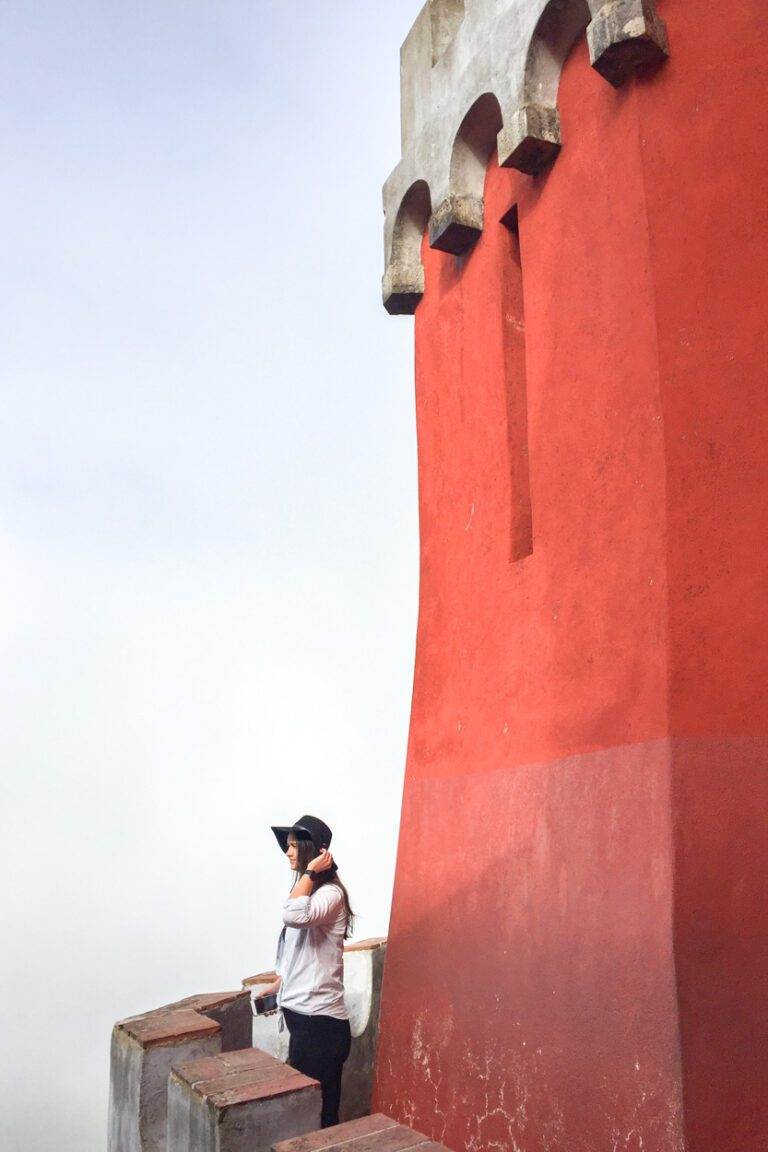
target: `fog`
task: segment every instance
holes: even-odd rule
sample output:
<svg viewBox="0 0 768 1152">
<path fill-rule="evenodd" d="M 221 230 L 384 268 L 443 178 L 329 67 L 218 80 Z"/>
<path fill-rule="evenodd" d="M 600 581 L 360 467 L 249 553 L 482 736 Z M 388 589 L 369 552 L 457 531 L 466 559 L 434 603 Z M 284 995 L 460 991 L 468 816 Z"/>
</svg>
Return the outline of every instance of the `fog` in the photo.
<svg viewBox="0 0 768 1152">
<path fill-rule="evenodd" d="M 398 48 L 419 8 L 418 0 L 358 4 L 348 0 L 68 0 L 7 0 L 0 9 L 2 276 L 0 280 L 0 668 L 3 907 L 0 1145 L 9 1152 L 79 1152 L 106 1147 L 109 1036 L 113 1021 L 189 994 L 238 987 L 242 977 L 271 966 L 289 874 L 268 826 L 316 813 L 334 828 L 333 848 L 358 916 L 357 939 L 387 932 L 406 744 L 417 603 L 418 555 L 411 321 L 386 317 L 381 306 L 381 184 L 399 157 Z"/>
</svg>

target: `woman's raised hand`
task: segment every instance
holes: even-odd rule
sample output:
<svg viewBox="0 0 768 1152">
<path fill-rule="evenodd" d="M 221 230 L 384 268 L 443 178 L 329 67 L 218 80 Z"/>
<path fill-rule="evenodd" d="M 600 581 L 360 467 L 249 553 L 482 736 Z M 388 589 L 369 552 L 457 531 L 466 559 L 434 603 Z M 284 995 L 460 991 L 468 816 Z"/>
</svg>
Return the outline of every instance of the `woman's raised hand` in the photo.
<svg viewBox="0 0 768 1152">
<path fill-rule="evenodd" d="M 333 858 L 329 850 L 325 849 L 315 858 L 309 863 L 308 868 L 314 872 L 322 872 L 328 870 L 333 864 Z"/>
</svg>

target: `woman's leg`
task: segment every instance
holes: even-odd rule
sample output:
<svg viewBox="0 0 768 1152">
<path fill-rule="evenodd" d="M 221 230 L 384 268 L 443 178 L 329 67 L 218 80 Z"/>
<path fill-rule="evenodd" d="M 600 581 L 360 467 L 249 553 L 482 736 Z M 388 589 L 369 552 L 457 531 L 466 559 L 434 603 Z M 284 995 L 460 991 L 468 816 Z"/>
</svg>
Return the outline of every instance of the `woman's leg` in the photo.
<svg viewBox="0 0 768 1152">
<path fill-rule="evenodd" d="M 339 1021 L 334 1019 L 328 1033 L 326 1040 L 321 1081 L 322 1099 L 321 1128 L 326 1128 L 339 1123 L 339 1111 L 343 1066 L 349 1054 L 351 1043 L 351 1033 L 348 1021 Z"/>
<path fill-rule="evenodd" d="M 319 1079 L 322 1068 L 322 1049 L 318 1043 L 317 1030 L 313 1023 L 314 1017 L 284 1009 L 284 1017 L 290 1033 L 288 1059 L 287 1063 L 298 1071 L 314 1079 Z"/>
<path fill-rule="evenodd" d="M 325 1016 L 309 1016 L 284 1009 L 284 1014 L 290 1034 L 288 1063 L 297 1070 L 320 1082 L 322 1093 L 321 1128 L 337 1125 L 338 1119 L 343 1065 L 349 1054 L 351 1043 L 349 1022 Z"/>
</svg>

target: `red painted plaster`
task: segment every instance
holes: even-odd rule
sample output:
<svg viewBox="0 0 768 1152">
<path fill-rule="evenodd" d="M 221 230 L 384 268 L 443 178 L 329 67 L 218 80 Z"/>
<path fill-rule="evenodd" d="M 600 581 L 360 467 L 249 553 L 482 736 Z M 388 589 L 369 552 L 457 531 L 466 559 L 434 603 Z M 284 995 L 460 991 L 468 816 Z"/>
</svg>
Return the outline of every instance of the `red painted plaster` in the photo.
<svg viewBox="0 0 768 1152">
<path fill-rule="evenodd" d="M 409 773 L 437 775 L 484 770 L 500 762 L 529 762 L 661 735 L 667 729 L 664 448 L 651 277 L 635 104 L 631 92 L 618 95 L 582 62 L 574 77 L 579 97 L 578 116 L 563 120 L 573 142 L 549 177 L 535 182 L 491 164 L 486 185 L 486 230 L 476 247 L 462 260 L 424 248 L 428 289 L 416 315 L 417 420 L 420 462 L 421 588 Z M 513 202 L 518 204 L 525 299 L 527 426 L 534 552 L 520 563 L 510 563 L 510 523 L 521 493 L 512 490 L 506 395 L 521 387 L 518 378 L 505 382 L 501 268 L 509 259 L 509 232 L 497 222 Z"/>
<path fill-rule="evenodd" d="M 768 363 L 765 344 L 766 152 L 762 147 L 767 17 L 755 0 L 697 7 L 662 4 L 673 52 L 663 69 L 616 92 L 590 69 L 583 42 L 565 64 L 559 100 L 565 146 L 552 171 L 534 179 L 488 165 L 485 232 L 470 254 L 459 259 L 424 248 L 427 288 L 415 318 L 421 541 L 420 605 L 411 725 L 377 1069 L 376 1107 L 459 1149 L 568 1152 L 754 1152 L 768 1145 L 768 834 L 768 639 L 765 550 L 768 524 Z M 518 208 L 522 278 L 514 270 L 514 239 L 499 221 L 513 203 Z"/>
<path fill-rule="evenodd" d="M 740 0 L 723 8 L 669 1 L 664 13 L 675 50 L 654 82 L 637 84 L 638 115 L 654 287 L 667 479 L 667 556 L 670 731 L 675 735 L 672 788 L 675 837 L 674 936 L 687 1141 L 690 1152 L 745 1152 L 768 1147 L 768 612 L 768 401 L 768 365 L 766 269 L 768 265 L 768 152 L 754 145 L 766 116 L 768 9 L 756 0 Z"/>
</svg>

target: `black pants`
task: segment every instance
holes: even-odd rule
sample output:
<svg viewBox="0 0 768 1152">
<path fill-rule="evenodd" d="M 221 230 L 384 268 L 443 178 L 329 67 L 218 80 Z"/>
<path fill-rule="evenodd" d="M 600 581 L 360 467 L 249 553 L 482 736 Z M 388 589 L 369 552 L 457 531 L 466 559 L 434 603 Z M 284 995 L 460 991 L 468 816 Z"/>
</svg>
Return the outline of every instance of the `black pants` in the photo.
<svg viewBox="0 0 768 1152">
<path fill-rule="evenodd" d="M 342 1070 L 350 1051 L 351 1035 L 349 1021 L 321 1015 L 306 1015 L 284 1008 L 283 1013 L 290 1035 L 288 1064 L 302 1073 L 320 1082 L 322 1091 L 321 1127 L 325 1128 L 338 1123 Z"/>
</svg>

